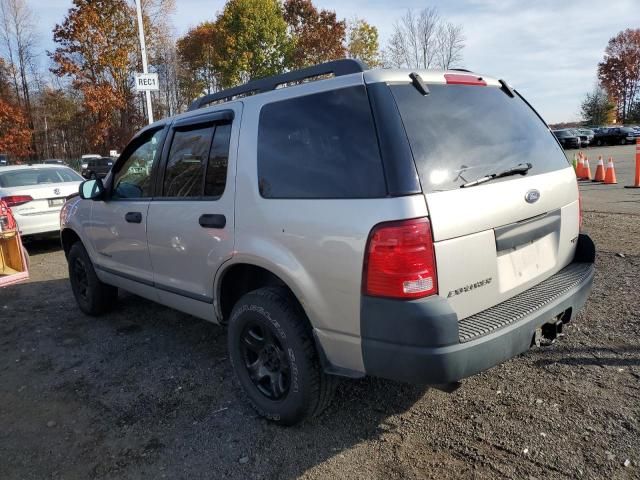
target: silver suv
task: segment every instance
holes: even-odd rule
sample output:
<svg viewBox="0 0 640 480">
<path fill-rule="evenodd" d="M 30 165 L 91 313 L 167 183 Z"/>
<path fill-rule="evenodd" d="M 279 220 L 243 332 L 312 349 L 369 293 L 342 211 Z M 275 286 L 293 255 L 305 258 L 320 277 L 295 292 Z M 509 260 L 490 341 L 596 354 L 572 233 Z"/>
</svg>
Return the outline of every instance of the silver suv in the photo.
<svg viewBox="0 0 640 480">
<path fill-rule="evenodd" d="M 114 306 L 119 288 L 226 327 L 231 364 L 252 405 L 262 416 L 287 425 L 319 413 L 329 402 L 337 376 L 356 378 L 371 375 L 402 381 L 437 385 L 451 391 L 461 379 L 490 368 L 538 344 L 552 342 L 583 305 L 591 288 L 595 250 L 590 238 L 580 234 L 580 203 L 575 174 L 546 124 L 517 92 L 503 81 L 463 71 L 366 70 L 359 61 L 343 60 L 256 81 L 197 100 L 187 113 L 152 124 L 136 134 L 106 178 L 84 181 L 79 196 L 67 201 L 61 214 L 61 235 L 73 292 L 82 312 L 98 316 Z"/>
</svg>

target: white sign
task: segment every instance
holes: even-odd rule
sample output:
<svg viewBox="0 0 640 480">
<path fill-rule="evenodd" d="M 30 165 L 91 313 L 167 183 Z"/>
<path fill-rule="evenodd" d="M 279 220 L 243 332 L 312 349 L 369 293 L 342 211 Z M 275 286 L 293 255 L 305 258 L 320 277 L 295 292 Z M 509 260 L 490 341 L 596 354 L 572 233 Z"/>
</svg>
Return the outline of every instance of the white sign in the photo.
<svg viewBox="0 0 640 480">
<path fill-rule="evenodd" d="M 158 75 L 157 73 L 135 73 L 135 87 L 137 91 L 159 91 Z"/>
<path fill-rule="evenodd" d="M 118 155 L 117 150 L 110 150 L 109 152 L 109 156 L 112 157 L 118 157 Z"/>
</svg>

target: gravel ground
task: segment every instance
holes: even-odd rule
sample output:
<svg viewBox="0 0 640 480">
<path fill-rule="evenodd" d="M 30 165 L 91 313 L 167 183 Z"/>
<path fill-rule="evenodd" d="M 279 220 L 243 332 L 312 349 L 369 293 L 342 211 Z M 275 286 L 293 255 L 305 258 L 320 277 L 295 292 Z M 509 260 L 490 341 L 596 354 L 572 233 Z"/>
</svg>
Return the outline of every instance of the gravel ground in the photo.
<svg viewBox="0 0 640 480">
<path fill-rule="evenodd" d="M 0 479 L 243 478 L 439 478 L 640 478 L 640 461 L 640 216 L 586 213 L 585 224 L 599 247 L 595 288 L 584 311 L 568 329 L 568 335 L 550 348 L 534 350 L 465 382 L 455 394 L 372 379 L 341 383 L 332 407 L 319 418 L 295 428 L 279 428 L 257 417 L 248 405 L 232 375 L 225 348 L 225 330 L 130 295 L 122 294 L 116 311 L 100 319 L 86 317 L 76 308 L 67 280 L 65 260 L 55 241 L 31 243 L 32 281 L 0 290 Z"/>
</svg>

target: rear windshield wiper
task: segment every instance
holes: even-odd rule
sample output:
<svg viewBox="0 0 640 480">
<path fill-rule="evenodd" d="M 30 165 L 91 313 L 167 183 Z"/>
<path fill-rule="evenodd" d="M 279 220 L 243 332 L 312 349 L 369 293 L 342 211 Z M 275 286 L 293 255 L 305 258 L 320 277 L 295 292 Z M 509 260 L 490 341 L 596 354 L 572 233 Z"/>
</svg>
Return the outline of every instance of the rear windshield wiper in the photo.
<svg viewBox="0 0 640 480">
<path fill-rule="evenodd" d="M 475 180 L 461 185 L 460 188 L 465 188 L 474 186 L 491 181 L 495 179 L 515 175 L 517 174 L 524 175 L 532 168 L 532 163 L 523 163 L 515 166 L 511 168 L 498 173 L 496 173 L 481 177 Z"/>
</svg>

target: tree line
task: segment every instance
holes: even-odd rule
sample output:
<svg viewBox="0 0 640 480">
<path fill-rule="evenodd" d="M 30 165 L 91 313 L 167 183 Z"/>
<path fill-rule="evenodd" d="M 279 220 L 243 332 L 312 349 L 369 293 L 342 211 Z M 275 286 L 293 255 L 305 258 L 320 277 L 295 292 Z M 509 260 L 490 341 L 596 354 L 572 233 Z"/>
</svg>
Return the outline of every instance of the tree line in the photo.
<svg viewBox="0 0 640 480">
<path fill-rule="evenodd" d="M 55 49 L 43 53 L 34 31 L 37 20 L 29 0 L 0 0 L 0 154 L 5 153 L 15 160 L 54 158 L 77 158 L 85 152 L 105 154 L 112 149 L 121 150 L 135 131 L 144 125 L 146 116 L 144 98 L 134 89 L 134 74 L 142 70 L 134 0 L 75 0 L 63 19 L 51 30 Z M 420 68 L 456 66 L 461 61 L 464 42 L 462 27 L 445 21 L 434 8 L 410 11 L 396 22 L 388 45 L 381 47 L 377 28 L 362 18 L 339 19 L 334 11 L 318 8 L 309 0 L 229 0 L 220 11 L 179 37 L 174 36 L 170 18 L 176 7 L 174 0 L 141 0 L 150 70 L 159 74 L 160 91 L 152 93 L 154 116 L 160 118 L 183 112 L 195 98 L 254 79 L 340 58 L 357 58 L 372 67 L 385 66 Z M 44 59 L 49 63 L 48 68 L 40 69 Z"/>
<path fill-rule="evenodd" d="M 587 93 L 581 105 L 581 111 L 584 122 L 588 125 L 597 126 L 615 123 L 624 124 L 640 123 L 640 29 L 626 29 L 610 39 L 606 47 L 603 60 L 598 65 L 597 75 L 598 80 L 592 91 Z"/>
</svg>

